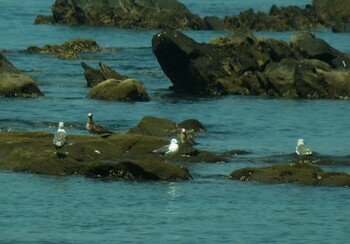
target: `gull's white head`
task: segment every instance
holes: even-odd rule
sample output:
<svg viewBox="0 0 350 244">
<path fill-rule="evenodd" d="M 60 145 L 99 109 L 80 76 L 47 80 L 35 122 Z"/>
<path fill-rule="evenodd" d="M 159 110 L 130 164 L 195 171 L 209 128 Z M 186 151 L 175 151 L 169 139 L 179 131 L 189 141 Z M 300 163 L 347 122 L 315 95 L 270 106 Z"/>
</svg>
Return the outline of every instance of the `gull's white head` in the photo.
<svg viewBox="0 0 350 244">
<path fill-rule="evenodd" d="M 304 145 L 304 139 L 298 139 L 297 145 L 299 146 L 300 145 Z"/>
<path fill-rule="evenodd" d="M 178 144 L 178 141 L 175 139 L 171 139 L 171 144 Z"/>
<path fill-rule="evenodd" d="M 183 129 L 181 130 L 183 133 L 187 131 L 186 130 L 185 128 L 181 128 Z"/>
<path fill-rule="evenodd" d="M 63 129 L 64 125 L 64 122 L 59 122 L 59 126 L 58 124 L 59 129 Z"/>
</svg>

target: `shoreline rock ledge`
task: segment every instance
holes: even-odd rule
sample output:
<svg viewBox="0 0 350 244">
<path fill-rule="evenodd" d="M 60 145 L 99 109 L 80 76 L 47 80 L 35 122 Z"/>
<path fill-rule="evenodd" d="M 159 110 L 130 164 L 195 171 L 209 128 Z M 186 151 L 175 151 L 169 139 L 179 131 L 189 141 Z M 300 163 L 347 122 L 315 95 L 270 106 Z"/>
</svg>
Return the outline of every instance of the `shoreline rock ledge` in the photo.
<svg viewBox="0 0 350 244">
<path fill-rule="evenodd" d="M 40 97 L 45 96 L 40 90 L 34 79 L 29 76 L 12 65 L 12 64 L 0 51 L 0 97 L 16 97 L 33 98 Z"/>
</svg>

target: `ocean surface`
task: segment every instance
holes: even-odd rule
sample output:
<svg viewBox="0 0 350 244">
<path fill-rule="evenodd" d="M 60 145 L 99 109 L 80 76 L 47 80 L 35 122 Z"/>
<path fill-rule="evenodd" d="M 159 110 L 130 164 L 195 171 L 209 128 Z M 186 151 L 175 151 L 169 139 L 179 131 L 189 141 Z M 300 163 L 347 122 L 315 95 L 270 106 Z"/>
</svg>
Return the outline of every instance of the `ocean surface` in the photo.
<svg viewBox="0 0 350 244">
<path fill-rule="evenodd" d="M 198 148 L 220 153 L 228 150 L 239 149 L 251 151 L 252 161 L 245 156 L 233 157 L 229 162 L 213 164 L 198 163 L 187 165 L 194 179 L 187 182 L 117 182 L 103 181 L 80 177 L 56 177 L 0 171 L 0 243 L 340 243 L 348 243 L 350 239 L 350 188 L 318 187 L 298 185 L 271 185 L 249 182 L 232 181 L 226 178 L 232 171 L 243 167 L 268 165 L 264 157 L 293 153 L 298 139 L 302 137 L 313 150 L 323 155 L 336 156 L 350 156 L 350 101 L 334 100 L 313 100 L 234 96 L 208 98 L 175 96 L 168 88 L 172 84 L 163 73 L 152 51 L 151 38 L 161 30 L 132 30 L 78 26 L 34 25 L 35 17 L 39 14 L 50 15 L 54 0 L 28 0 L 24 1 L 0 0 L 0 49 L 10 50 L 4 54 L 18 68 L 34 78 L 46 96 L 38 99 L 0 98 L 0 130 L 15 131 L 55 131 L 58 121 L 65 121 L 67 133 L 87 135 L 84 126 L 88 112 L 94 112 L 95 121 L 114 131 L 124 133 L 136 125 L 145 116 L 163 117 L 178 122 L 192 118 L 197 119 L 203 123 L 208 131 L 197 135 Z M 143 83 L 152 100 L 146 103 L 130 103 L 90 100 L 85 97 L 89 91 L 80 64 L 82 60 L 96 69 L 100 60 L 120 73 L 134 78 Z M 229 0 L 181 0 L 191 11 L 202 16 L 216 16 L 235 15 L 249 8 L 267 12 L 273 3 L 279 6 L 295 5 L 304 6 L 312 1 L 260 0 L 239 1 Z M 23 50 L 32 45 L 60 44 L 75 38 L 90 38 L 96 40 L 99 45 L 106 48 L 106 52 L 81 54 L 81 60 L 64 60 L 45 55 L 27 54 Z M 340 51 L 350 53 L 350 34 L 334 34 L 328 30 L 315 30 L 315 35 L 325 40 Z M 199 42 L 206 42 L 227 32 L 201 31 L 187 31 L 184 33 Z M 289 41 L 293 32 L 267 32 L 254 35 Z M 350 172 L 350 166 L 327 166 L 324 170 Z"/>
</svg>

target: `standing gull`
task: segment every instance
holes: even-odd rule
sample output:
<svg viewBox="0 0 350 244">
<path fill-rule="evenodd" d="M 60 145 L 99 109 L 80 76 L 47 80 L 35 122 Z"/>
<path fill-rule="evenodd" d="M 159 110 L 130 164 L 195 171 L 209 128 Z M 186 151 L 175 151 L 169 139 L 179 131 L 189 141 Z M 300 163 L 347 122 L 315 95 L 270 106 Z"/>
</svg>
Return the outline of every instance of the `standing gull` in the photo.
<svg viewBox="0 0 350 244">
<path fill-rule="evenodd" d="M 156 150 L 154 150 L 151 152 L 158 154 L 168 156 L 175 155 L 179 150 L 179 145 L 177 140 L 176 139 L 172 139 L 170 144 L 168 145 L 166 145 Z"/>
<path fill-rule="evenodd" d="M 94 134 L 98 134 L 109 135 L 113 133 L 114 132 L 109 131 L 109 130 L 104 128 L 100 125 L 96 124 L 93 120 L 93 115 L 94 114 L 90 113 L 88 115 L 87 125 L 86 123 L 86 128 L 90 133 Z"/>
<path fill-rule="evenodd" d="M 297 154 L 301 156 L 312 155 L 312 152 L 310 148 L 304 143 L 304 139 L 299 139 L 297 143 L 296 152 Z"/>
<path fill-rule="evenodd" d="M 67 143 L 68 142 L 68 138 L 66 133 L 63 127 L 64 127 L 64 123 L 63 122 L 59 122 L 58 129 L 53 139 L 53 144 L 56 149 L 60 149 L 64 147 Z"/>
</svg>

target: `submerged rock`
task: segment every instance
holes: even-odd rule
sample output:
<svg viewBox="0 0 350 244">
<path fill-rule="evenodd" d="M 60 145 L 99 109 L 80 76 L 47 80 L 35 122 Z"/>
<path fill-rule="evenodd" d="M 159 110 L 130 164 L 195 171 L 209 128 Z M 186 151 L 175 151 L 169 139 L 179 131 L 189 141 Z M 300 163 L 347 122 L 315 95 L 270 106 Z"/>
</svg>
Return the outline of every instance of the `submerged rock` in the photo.
<svg viewBox="0 0 350 244">
<path fill-rule="evenodd" d="M 76 39 L 66 42 L 61 45 L 46 45 L 42 48 L 35 46 L 28 47 L 27 50 L 28 53 L 35 53 L 48 54 L 56 56 L 60 58 L 67 59 L 78 59 L 78 55 L 79 53 L 88 52 L 98 52 L 102 50 L 102 49 L 96 42 L 96 41 L 88 39 Z"/>
<path fill-rule="evenodd" d="M 133 79 L 119 80 L 112 79 L 108 79 L 94 86 L 87 96 L 88 98 L 95 99 L 107 100 L 126 101 L 144 101 L 142 102 L 150 101 L 150 98 L 141 83 Z"/>
<path fill-rule="evenodd" d="M 40 90 L 36 83 L 33 79 L 23 72 L 14 67 L 10 61 L 0 52 L 0 97 L 40 97 L 45 96 Z"/>
<path fill-rule="evenodd" d="M 275 165 L 264 167 L 258 167 L 252 168 L 252 167 L 240 169 L 234 171 L 230 174 L 230 178 L 234 180 L 247 181 L 254 181 L 263 183 L 274 184 L 296 183 L 300 184 L 311 185 L 336 186 L 343 186 L 347 187 L 350 186 L 350 175 L 346 173 L 330 172 L 324 172 L 321 168 L 305 163 L 298 163 L 294 164 Z"/>
</svg>

